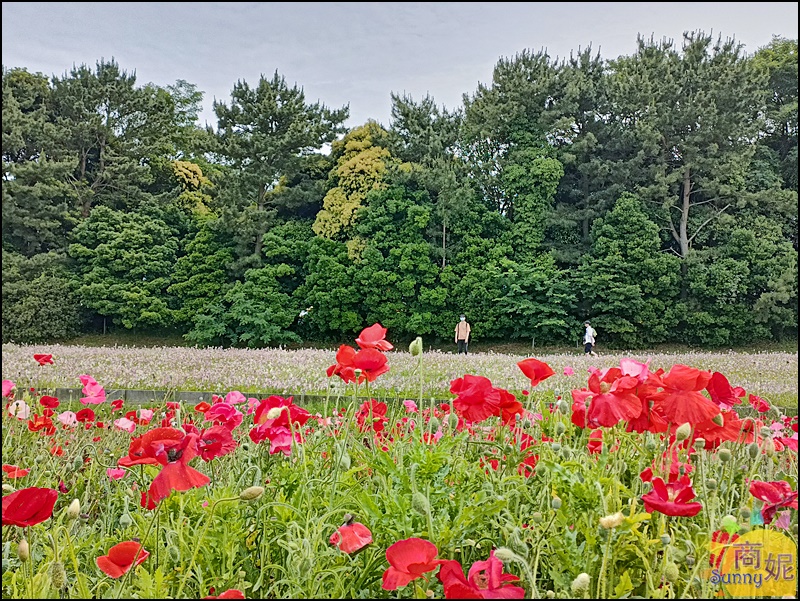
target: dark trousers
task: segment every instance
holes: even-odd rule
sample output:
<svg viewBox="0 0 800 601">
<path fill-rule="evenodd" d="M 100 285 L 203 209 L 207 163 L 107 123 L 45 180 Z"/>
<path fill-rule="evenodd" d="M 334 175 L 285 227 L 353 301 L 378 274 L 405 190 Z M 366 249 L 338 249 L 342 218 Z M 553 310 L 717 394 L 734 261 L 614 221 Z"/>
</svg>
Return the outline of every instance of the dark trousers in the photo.
<svg viewBox="0 0 800 601">
<path fill-rule="evenodd" d="M 457 342 L 458 348 L 458 354 L 467 354 L 468 346 L 468 344 L 466 340 L 462 340 L 460 338 Z"/>
</svg>

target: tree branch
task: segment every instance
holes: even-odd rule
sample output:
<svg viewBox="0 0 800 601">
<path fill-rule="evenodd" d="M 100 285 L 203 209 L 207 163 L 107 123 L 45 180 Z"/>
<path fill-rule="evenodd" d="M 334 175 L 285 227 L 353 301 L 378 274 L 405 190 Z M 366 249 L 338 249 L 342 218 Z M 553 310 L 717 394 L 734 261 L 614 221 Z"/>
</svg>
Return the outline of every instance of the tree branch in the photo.
<svg viewBox="0 0 800 601">
<path fill-rule="evenodd" d="M 712 221 L 720 216 L 725 210 L 732 205 L 728 204 L 717 212 L 715 215 L 713 215 L 700 225 L 688 240 L 690 244 L 696 236 L 703 227 L 708 224 Z"/>
</svg>

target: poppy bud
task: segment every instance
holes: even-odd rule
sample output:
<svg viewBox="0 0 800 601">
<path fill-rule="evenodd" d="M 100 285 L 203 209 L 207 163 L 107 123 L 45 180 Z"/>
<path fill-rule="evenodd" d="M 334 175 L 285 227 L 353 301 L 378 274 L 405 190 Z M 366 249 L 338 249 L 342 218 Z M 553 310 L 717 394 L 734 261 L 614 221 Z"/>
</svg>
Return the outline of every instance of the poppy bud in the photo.
<svg viewBox="0 0 800 601">
<path fill-rule="evenodd" d="M 26 539 L 22 539 L 18 545 L 17 554 L 20 561 L 24 562 L 28 560 L 30 556 L 30 550 L 29 545 Z"/>
<path fill-rule="evenodd" d="M 561 413 L 566 414 L 570 411 L 570 407 L 568 403 L 564 400 L 560 400 L 557 404 L 557 408 Z"/>
<path fill-rule="evenodd" d="M 681 442 L 689 437 L 691 433 L 691 424 L 687 422 L 679 427 L 675 432 L 675 438 L 677 442 Z"/>
<path fill-rule="evenodd" d="M 751 516 L 751 512 L 749 508 L 745 507 L 741 507 L 739 511 L 739 514 L 743 520 L 749 520 Z"/>
<path fill-rule="evenodd" d="M 551 447 L 554 452 L 558 452 L 562 448 L 560 444 L 558 443 L 552 443 Z"/>
<path fill-rule="evenodd" d="M 717 413 L 712 419 L 713 423 L 721 427 L 724 425 L 724 419 L 722 413 Z"/>
<path fill-rule="evenodd" d="M 66 513 L 67 519 L 72 520 L 77 519 L 80 514 L 80 503 L 78 499 L 74 499 L 68 507 Z"/>
<path fill-rule="evenodd" d="M 448 416 L 447 422 L 450 429 L 456 429 L 458 425 L 459 421 L 459 420 L 458 416 L 454 413 L 450 413 Z"/>
<path fill-rule="evenodd" d="M 535 523 L 540 523 L 543 521 L 543 517 L 542 513 L 538 512 L 534 512 L 531 517 L 532 517 L 532 521 Z"/>
<path fill-rule="evenodd" d="M 667 534 L 663 534 L 660 538 L 661 541 L 664 546 L 669 545 L 671 541 L 671 537 Z"/>
<path fill-rule="evenodd" d="M 513 562 L 519 560 L 519 556 L 510 549 L 505 547 L 500 547 L 495 550 L 494 556 L 498 559 L 505 563 Z"/>
<path fill-rule="evenodd" d="M 74 471 L 77 471 L 83 467 L 84 463 L 82 457 L 76 456 L 78 457 L 75 457 L 72 463 L 72 467 Z"/>
<path fill-rule="evenodd" d="M 719 450 L 718 455 L 721 462 L 725 462 L 726 463 L 731 460 L 732 456 L 731 452 L 728 448 L 723 448 Z"/>
<path fill-rule="evenodd" d="M 704 449 L 706 441 L 702 438 L 696 438 L 694 442 L 694 446 L 695 450 L 699 451 Z"/>
<path fill-rule="evenodd" d="M 758 455 L 760 450 L 758 445 L 755 441 L 749 445 L 748 446 L 748 453 L 750 457 L 750 458 L 755 459 Z"/>
<path fill-rule="evenodd" d="M 586 573 L 581 573 L 574 579 L 571 585 L 571 589 L 572 593 L 576 596 L 582 596 L 588 591 L 590 582 L 590 576 Z"/>
<path fill-rule="evenodd" d="M 551 502 L 551 505 L 552 509 L 556 510 L 560 509 L 562 505 L 562 501 L 558 496 L 554 496 Z"/>
<path fill-rule="evenodd" d="M 430 430 L 434 432 L 438 431 L 441 426 L 441 423 L 439 419 L 435 417 L 431 417 L 429 421 Z"/>
<path fill-rule="evenodd" d="M 132 520 L 131 516 L 127 513 L 124 513 L 119 519 L 119 523 L 120 527 L 124 529 L 128 527 L 132 524 Z"/>
<path fill-rule="evenodd" d="M 13 486 L 9 484 L 4 484 L 3 483 L 2 488 L 3 493 L 10 493 L 15 492 L 15 490 Z"/>
<path fill-rule="evenodd" d="M 652 436 L 648 436 L 645 442 L 645 447 L 647 450 L 652 451 L 656 449 L 657 445 L 656 441 L 655 440 Z"/>
<path fill-rule="evenodd" d="M 760 434 L 762 438 L 766 438 L 771 436 L 771 430 L 768 426 L 763 426 L 760 430 Z"/>
<path fill-rule="evenodd" d="M 555 428 L 555 433 L 558 435 L 563 435 L 566 430 L 566 426 L 561 422 L 557 422 Z"/>
<path fill-rule="evenodd" d="M 421 354 L 423 350 L 423 343 L 422 338 L 418 336 L 409 344 L 409 351 L 412 356 L 417 356 Z"/>
<path fill-rule="evenodd" d="M 67 586 L 66 574 L 63 563 L 59 561 L 53 561 L 50 568 L 50 577 L 53 587 L 60 591 Z"/>
<path fill-rule="evenodd" d="M 688 567 L 693 567 L 696 561 L 695 557 L 691 555 L 687 555 L 685 559 L 686 563 Z"/>
<path fill-rule="evenodd" d="M 743 525 L 739 530 L 738 532 L 739 536 L 743 536 L 749 532 L 751 528 L 747 525 Z"/>
<path fill-rule="evenodd" d="M 430 509 L 429 502 L 426 496 L 420 492 L 415 492 L 412 496 L 412 508 L 419 513 L 423 515 L 427 515 Z"/>
<path fill-rule="evenodd" d="M 244 501 L 250 501 L 255 500 L 261 497 L 265 490 L 262 486 L 251 486 L 244 490 L 240 493 L 239 498 Z"/>
<path fill-rule="evenodd" d="M 533 425 L 532 421 L 528 418 L 526 416 L 526 418 L 522 420 L 521 425 L 524 429 L 528 429 L 532 427 Z"/>
<path fill-rule="evenodd" d="M 170 545 L 167 550 L 170 557 L 173 562 L 176 563 L 180 562 L 180 550 L 174 545 Z"/>
<path fill-rule="evenodd" d="M 546 597 L 549 599 L 554 599 L 555 597 L 555 592 L 551 590 L 547 590 L 546 593 Z"/>
<path fill-rule="evenodd" d="M 512 531 L 508 537 L 508 541 L 510 546 L 517 552 L 524 554 L 528 552 L 527 546 L 523 540 L 522 531 L 519 527 L 515 527 Z"/>
<path fill-rule="evenodd" d="M 762 441 L 761 449 L 768 457 L 772 457 L 775 453 L 776 450 L 774 442 L 771 438 L 767 438 Z"/>
<path fill-rule="evenodd" d="M 713 491 L 717 489 L 717 485 L 718 485 L 717 481 L 714 479 L 708 479 L 705 484 L 708 491 Z"/>
<path fill-rule="evenodd" d="M 273 407 L 267 412 L 266 417 L 267 419 L 272 420 L 279 418 L 284 408 L 285 407 Z"/>
<path fill-rule="evenodd" d="M 679 570 L 677 565 L 673 562 L 668 562 L 665 568 L 664 576 L 667 582 L 674 583 L 678 581 L 679 577 Z"/>
<path fill-rule="evenodd" d="M 601 526 L 605 529 L 612 529 L 618 527 L 624 520 L 624 515 L 620 512 L 607 516 L 601 517 L 599 521 Z"/>
</svg>

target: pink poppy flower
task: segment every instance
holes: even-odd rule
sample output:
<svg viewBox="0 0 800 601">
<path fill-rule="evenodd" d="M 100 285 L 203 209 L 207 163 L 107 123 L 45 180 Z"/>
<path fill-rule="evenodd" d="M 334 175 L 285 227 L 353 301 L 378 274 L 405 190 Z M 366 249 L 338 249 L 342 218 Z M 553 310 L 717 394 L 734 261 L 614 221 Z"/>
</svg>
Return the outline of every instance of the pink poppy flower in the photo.
<svg viewBox="0 0 800 601">
<path fill-rule="evenodd" d="M 2 397 L 8 397 L 12 396 L 12 391 L 15 387 L 15 383 L 10 380 L 2 380 Z"/>
<path fill-rule="evenodd" d="M 30 416 L 31 412 L 30 408 L 25 401 L 19 400 L 11 403 L 8 408 L 8 413 L 11 417 L 15 417 L 21 420 L 27 420 Z"/>
<path fill-rule="evenodd" d="M 237 391 L 230 391 L 225 397 L 224 402 L 232 404 L 238 404 L 246 402 L 246 398 L 241 392 Z"/>
<path fill-rule="evenodd" d="M 76 413 L 71 411 L 64 411 L 58 415 L 57 419 L 64 425 L 70 427 L 75 426 L 78 422 Z"/>
<path fill-rule="evenodd" d="M 566 376 L 570 376 L 574 375 L 574 371 L 572 367 L 568 366 L 566 366 L 565 368 L 564 366 L 563 374 Z"/>
<path fill-rule="evenodd" d="M 403 404 L 407 413 L 413 413 L 418 411 L 418 408 L 416 404 L 413 400 L 405 400 L 404 399 Z"/>
<path fill-rule="evenodd" d="M 124 417 L 119 418 L 113 422 L 116 427 L 121 430 L 124 430 L 130 433 L 134 432 L 136 427 L 136 423 Z"/>
<path fill-rule="evenodd" d="M 108 468 L 106 471 L 109 478 L 113 480 L 119 480 L 123 478 L 126 474 L 126 470 L 122 468 Z"/>
<path fill-rule="evenodd" d="M 80 382 L 84 385 L 82 391 L 85 397 L 81 398 L 80 402 L 85 405 L 90 404 L 102 404 L 106 399 L 105 390 L 95 379 L 88 375 L 85 374 L 80 376 Z"/>
</svg>

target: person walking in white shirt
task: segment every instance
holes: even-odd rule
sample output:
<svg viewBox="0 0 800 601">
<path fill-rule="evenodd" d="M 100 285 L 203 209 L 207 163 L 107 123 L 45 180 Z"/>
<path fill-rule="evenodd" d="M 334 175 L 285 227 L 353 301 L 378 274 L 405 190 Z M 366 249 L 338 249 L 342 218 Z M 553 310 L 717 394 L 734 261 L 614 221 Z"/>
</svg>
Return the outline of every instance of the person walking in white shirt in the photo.
<svg viewBox="0 0 800 601">
<path fill-rule="evenodd" d="M 584 345 L 585 355 L 597 356 L 593 349 L 595 342 L 595 338 L 597 333 L 591 325 L 588 319 L 584 324 L 585 328 L 584 339 Z"/>
</svg>

